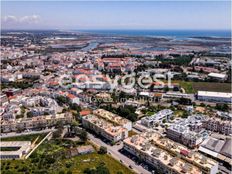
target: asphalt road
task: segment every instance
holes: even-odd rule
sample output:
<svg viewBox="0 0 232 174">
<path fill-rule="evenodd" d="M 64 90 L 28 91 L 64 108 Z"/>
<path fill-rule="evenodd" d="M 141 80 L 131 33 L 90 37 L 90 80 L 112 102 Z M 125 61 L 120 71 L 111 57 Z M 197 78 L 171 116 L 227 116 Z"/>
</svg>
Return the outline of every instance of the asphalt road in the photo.
<svg viewBox="0 0 232 174">
<path fill-rule="evenodd" d="M 53 131 L 55 131 L 55 129 L 53 128 L 51 129 L 46 129 L 39 131 L 31 131 L 18 133 L 14 132 L 8 133 L 1 133 L 0 138 L 14 137 L 18 136 L 27 135 L 33 134 L 46 133 Z"/>
<path fill-rule="evenodd" d="M 112 146 L 107 144 L 98 138 L 93 136 L 92 134 L 88 133 L 88 137 L 92 143 L 96 144 L 98 146 L 103 146 L 107 147 L 108 154 L 109 154 L 114 158 L 119 161 L 121 160 L 124 162 L 122 162 L 125 166 L 129 167 L 129 165 L 132 166 L 134 172 L 141 174 L 149 174 L 152 173 L 146 170 L 141 166 L 138 165 L 132 160 L 126 156 L 122 154 L 117 150 L 122 149 L 123 145 L 122 141 L 120 144 L 121 145 L 116 145 Z"/>
</svg>

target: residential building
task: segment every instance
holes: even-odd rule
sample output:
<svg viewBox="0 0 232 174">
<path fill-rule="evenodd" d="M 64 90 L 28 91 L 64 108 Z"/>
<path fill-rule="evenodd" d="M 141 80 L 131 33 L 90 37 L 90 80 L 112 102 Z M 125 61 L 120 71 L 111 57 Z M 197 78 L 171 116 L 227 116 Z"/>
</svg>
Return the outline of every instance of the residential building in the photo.
<svg viewBox="0 0 232 174">
<path fill-rule="evenodd" d="M 173 111 L 169 109 L 165 109 L 163 110 L 162 110 L 155 114 L 151 116 L 147 116 L 141 119 L 141 124 L 147 127 L 152 127 L 156 125 L 156 124 L 160 124 L 163 120 L 167 120 L 167 121 L 172 117 L 173 113 Z"/>
<path fill-rule="evenodd" d="M 8 121 L 2 121 L 1 124 L 1 132 L 15 132 L 19 130 L 34 129 L 49 127 L 55 126 L 57 123 L 61 121 L 63 124 L 67 124 L 72 122 L 73 118 L 71 114 L 66 113 L 64 114 L 65 113 L 61 114 L 43 116 L 28 118 L 24 119 L 24 118 Z"/>
<path fill-rule="evenodd" d="M 83 117 L 82 118 L 82 123 L 84 127 L 93 131 L 97 134 L 105 138 L 111 142 L 114 143 L 124 139 L 128 137 L 128 130 L 125 128 L 121 126 L 114 125 L 113 123 L 106 121 L 106 120 L 95 115 L 88 115 Z"/>
<path fill-rule="evenodd" d="M 132 130 L 132 122 L 129 120 L 121 117 L 111 112 L 107 111 L 103 109 L 96 109 L 98 110 L 94 110 L 93 113 L 95 115 L 104 119 L 105 119 L 110 122 L 114 123 L 121 126 L 125 128 L 129 131 Z"/>
<path fill-rule="evenodd" d="M 223 120 L 219 118 L 215 117 L 211 117 L 213 118 L 207 118 L 203 123 L 205 128 L 208 130 L 215 132 L 219 132 L 219 133 L 227 135 L 232 134 L 232 122 L 229 120 Z"/>
<path fill-rule="evenodd" d="M 193 116 L 189 116 L 187 119 L 183 119 L 173 124 L 167 128 L 167 137 L 175 141 L 183 144 L 191 148 L 193 148 L 197 146 L 202 142 L 205 135 L 203 124 L 203 120 L 205 120 L 204 116 L 198 115 L 191 115 Z"/>
<path fill-rule="evenodd" d="M 185 147 L 174 142 L 168 139 L 162 137 L 157 133 L 151 131 L 136 135 L 126 139 L 123 141 L 125 150 L 141 159 L 142 160 L 151 165 L 160 173 L 178 174 L 182 173 L 197 174 L 203 173 L 210 174 L 216 174 L 218 171 L 218 164 L 217 162 L 198 153 L 190 151 Z"/>
</svg>

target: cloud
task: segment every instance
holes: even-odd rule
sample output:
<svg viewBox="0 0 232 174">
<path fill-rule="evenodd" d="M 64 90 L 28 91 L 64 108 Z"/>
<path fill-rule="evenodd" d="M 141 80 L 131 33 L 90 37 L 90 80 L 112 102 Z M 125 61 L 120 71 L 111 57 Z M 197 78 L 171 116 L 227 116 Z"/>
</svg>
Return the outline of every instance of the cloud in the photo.
<svg viewBox="0 0 232 174">
<path fill-rule="evenodd" d="M 1 17 L 3 18 L 1 20 L 3 24 L 34 24 L 38 23 L 41 19 L 39 15 L 35 15 L 27 16 L 17 17 L 12 15 L 8 15 L 8 16 Z"/>
<path fill-rule="evenodd" d="M 33 16 L 25 16 L 19 19 L 21 21 L 19 22 L 26 23 L 38 23 L 40 20 L 40 16 L 36 15 L 31 15 Z"/>
<path fill-rule="evenodd" d="M 8 23 L 12 23 L 17 22 L 18 18 L 17 20 L 17 17 L 9 15 L 7 16 L 2 17 L 2 21 Z"/>
</svg>

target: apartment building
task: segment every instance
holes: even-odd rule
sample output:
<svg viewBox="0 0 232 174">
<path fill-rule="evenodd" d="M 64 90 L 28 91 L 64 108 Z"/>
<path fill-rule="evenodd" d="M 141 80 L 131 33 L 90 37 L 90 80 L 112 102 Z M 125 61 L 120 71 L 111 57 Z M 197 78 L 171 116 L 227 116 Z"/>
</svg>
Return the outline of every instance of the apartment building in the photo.
<svg viewBox="0 0 232 174">
<path fill-rule="evenodd" d="M 215 132 L 219 132 L 219 133 L 227 135 L 232 134 L 232 122 L 229 120 L 223 120 L 219 118 L 215 117 L 211 118 L 208 118 L 208 119 L 204 121 L 204 127 L 208 130 Z"/>
<path fill-rule="evenodd" d="M 193 148 L 200 144 L 203 140 L 204 133 L 203 120 L 205 119 L 204 116 L 198 115 L 191 115 L 193 116 L 189 116 L 187 119 L 183 119 L 173 124 L 167 128 L 167 137 L 175 141 L 183 144 L 191 148 Z"/>
<path fill-rule="evenodd" d="M 104 119 L 106 119 L 106 120 L 121 126 L 125 128 L 129 131 L 132 130 L 132 122 L 129 120 L 121 117 L 111 112 L 107 111 L 103 109 L 98 109 L 94 111 L 93 110 L 93 114 Z"/>
<path fill-rule="evenodd" d="M 114 143 L 124 139 L 128 137 L 128 130 L 122 126 L 113 124 L 113 123 L 106 120 L 102 118 L 95 115 L 89 115 L 82 117 L 82 123 L 84 127 L 93 131 L 97 134 L 102 136 L 111 142 Z"/>
<path fill-rule="evenodd" d="M 155 126 L 155 125 L 160 123 L 164 120 L 168 120 L 172 117 L 173 113 L 173 111 L 169 109 L 166 109 L 162 110 L 155 114 L 154 115 L 145 117 L 141 119 L 141 124 L 147 127 L 151 127 Z"/>
<path fill-rule="evenodd" d="M 198 153 L 190 151 L 185 147 L 167 139 L 162 137 L 158 134 L 154 132 L 146 132 L 141 134 L 128 138 L 123 141 L 125 150 L 141 159 L 142 160 L 151 165 L 160 173 L 169 174 L 177 174 L 181 173 L 196 174 L 204 173 L 211 174 L 216 174 L 218 171 L 218 164 L 217 162 Z"/>
<path fill-rule="evenodd" d="M 1 132 L 5 132 L 3 133 L 10 132 L 14 132 L 19 130 L 34 129 L 44 127 L 50 127 L 54 126 L 59 122 L 61 121 L 64 125 L 65 124 L 71 123 L 73 118 L 71 114 L 66 113 L 64 114 L 65 113 L 61 114 L 42 116 L 29 118 L 23 119 L 25 118 L 8 121 L 2 121 L 1 124 Z"/>
</svg>

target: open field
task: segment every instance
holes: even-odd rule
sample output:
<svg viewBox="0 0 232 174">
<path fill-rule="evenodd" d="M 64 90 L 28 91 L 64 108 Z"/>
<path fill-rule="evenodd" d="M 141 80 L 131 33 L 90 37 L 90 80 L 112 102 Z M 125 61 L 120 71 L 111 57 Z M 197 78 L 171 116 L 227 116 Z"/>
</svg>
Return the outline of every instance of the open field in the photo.
<svg viewBox="0 0 232 174">
<path fill-rule="evenodd" d="M 77 142 L 56 140 L 52 140 L 50 141 L 46 141 L 40 145 L 33 154 L 28 159 L 24 160 L 3 160 L 1 167 L 2 174 L 8 173 L 15 174 L 25 173 L 48 174 L 57 174 L 61 173 L 65 174 L 70 171 L 74 174 L 81 174 L 88 168 L 95 168 L 100 164 L 104 164 L 104 166 L 108 168 L 111 174 L 117 174 L 119 171 L 122 174 L 134 174 L 131 170 L 124 166 L 119 162 L 114 159 L 110 156 L 106 154 L 99 154 L 96 152 L 89 154 L 81 155 L 70 158 L 66 158 L 65 151 L 71 146 L 79 146 Z"/>
<path fill-rule="evenodd" d="M 192 84 L 193 82 L 178 81 L 177 81 L 177 83 L 179 83 L 182 88 L 184 88 L 186 93 L 195 93 L 196 92 L 193 87 Z"/>
<path fill-rule="evenodd" d="M 185 89 L 186 93 L 196 93 L 196 92 L 201 90 L 203 91 L 207 91 L 224 92 L 231 92 L 231 84 L 229 83 L 224 83 L 208 82 L 191 82 L 179 81 L 175 81 L 175 83 L 179 83 L 181 86 L 182 87 Z"/>
<path fill-rule="evenodd" d="M 201 90 L 211 91 L 222 92 L 231 92 L 231 84 L 229 83 L 222 83 L 206 82 L 192 82 L 193 89 L 196 91 Z"/>
</svg>

